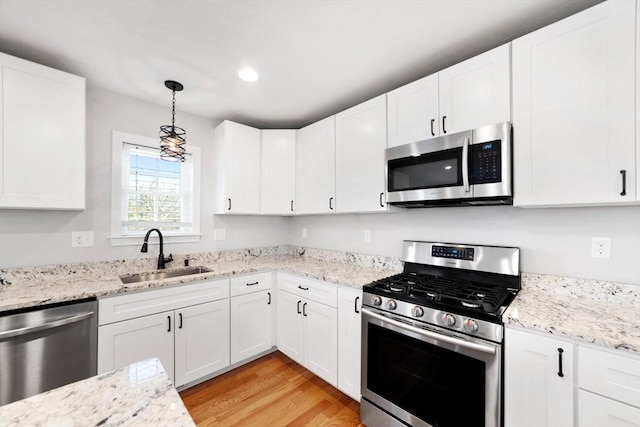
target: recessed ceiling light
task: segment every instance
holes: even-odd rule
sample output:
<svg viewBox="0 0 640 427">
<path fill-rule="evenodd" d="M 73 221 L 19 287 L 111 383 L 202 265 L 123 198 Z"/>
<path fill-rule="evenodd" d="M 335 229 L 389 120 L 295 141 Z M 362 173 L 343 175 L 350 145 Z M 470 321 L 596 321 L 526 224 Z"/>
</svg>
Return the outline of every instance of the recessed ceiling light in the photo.
<svg viewBox="0 0 640 427">
<path fill-rule="evenodd" d="M 239 70 L 238 75 L 241 79 L 245 81 L 252 82 L 256 81 L 260 78 L 258 74 L 255 70 L 251 68 L 246 67 Z"/>
</svg>

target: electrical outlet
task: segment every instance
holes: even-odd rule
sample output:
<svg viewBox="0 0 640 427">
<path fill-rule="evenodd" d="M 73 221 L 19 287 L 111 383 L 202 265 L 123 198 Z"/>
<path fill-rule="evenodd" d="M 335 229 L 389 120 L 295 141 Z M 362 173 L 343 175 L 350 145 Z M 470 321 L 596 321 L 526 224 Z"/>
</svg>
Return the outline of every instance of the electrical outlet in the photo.
<svg viewBox="0 0 640 427">
<path fill-rule="evenodd" d="M 222 228 L 218 229 L 214 229 L 214 240 L 218 241 L 222 240 L 226 240 L 226 230 L 225 228 Z"/>
<path fill-rule="evenodd" d="M 302 228 L 302 238 L 307 238 L 307 230 L 306 228 Z"/>
<path fill-rule="evenodd" d="M 367 243 L 371 241 L 371 231 L 369 230 L 364 230 L 364 242 L 368 242 Z"/>
<path fill-rule="evenodd" d="M 74 247 L 94 247 L 94 231 L 73 231 L 71 238 L 72 239 L 71 246 Z"/>
<path fill-rule="evenodd" d="M 611 239 L 603 237 L 592 237 L 592 248 L 591 253 L 593 258 L 600 258 L 609 259 L 611 256 Z"/>
</svg>

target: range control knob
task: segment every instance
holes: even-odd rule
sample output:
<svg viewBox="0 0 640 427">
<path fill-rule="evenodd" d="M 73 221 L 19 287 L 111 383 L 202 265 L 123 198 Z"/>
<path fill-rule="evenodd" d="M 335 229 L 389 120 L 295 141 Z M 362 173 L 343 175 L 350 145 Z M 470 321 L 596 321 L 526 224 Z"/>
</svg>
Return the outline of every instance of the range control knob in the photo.
<svg viewBox="0 0 640 427">
<path fill-rule="evenodd" d="M 380 306 L 382 304 L 382 300 L 380 296 L 372 296 L 371 300 L 374 305 L 376 306 Z"/>
<path fill-rule="evenodd" d="M 456 319 L 452 314 L 446 313 L 442 315 L 441 320 L 442 324 L 444 324 L 446 326 L 454 326 L 456 323 Z"/>
<path fill-rule="evenodd" d="M 472 319 L 466 319 L 463 323 L 463 327 L 467 332 L 474 333 L 478 331 L 479 327 L 476 321 Z"/>
<path fill-rule="evenodd" d="M 391 310 L 395 310 L 397 306 L 397 305 L 396 301 L 392 300 L 388 300 L 386 303 L 386 305 L 387 309 Z"/>
<path fill-rule="evenodd" d="M 415 317 L 421 317 L 424 315 L 424 311 L 421 307 L 417 306 L 414 306 L 411 310 L 411 314 Z"/>
</svg>

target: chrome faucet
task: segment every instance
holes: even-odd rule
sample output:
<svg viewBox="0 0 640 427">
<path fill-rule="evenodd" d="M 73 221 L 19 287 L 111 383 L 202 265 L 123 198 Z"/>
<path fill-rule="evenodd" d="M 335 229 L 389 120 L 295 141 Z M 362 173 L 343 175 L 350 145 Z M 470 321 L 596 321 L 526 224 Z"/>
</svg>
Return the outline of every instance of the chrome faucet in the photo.
<svg viewBox="0 0 640 427">
<path fill-rule="evenodd" d="M 173 261 L 172 253 L 171 255 L 170 253 L 168 258 L 164 258 L 163 247 L 163 236 L 159 229 L 153 228 L 148 231 L 145 236 L 143 244 L 140 252 L 147 253 L 148 251 L 148 240 L 151 232 L 156 231 L 159 236 L 159 254 L 157 268 L 160 269 L 165 269 L 165 263 Z"/>
</svg>

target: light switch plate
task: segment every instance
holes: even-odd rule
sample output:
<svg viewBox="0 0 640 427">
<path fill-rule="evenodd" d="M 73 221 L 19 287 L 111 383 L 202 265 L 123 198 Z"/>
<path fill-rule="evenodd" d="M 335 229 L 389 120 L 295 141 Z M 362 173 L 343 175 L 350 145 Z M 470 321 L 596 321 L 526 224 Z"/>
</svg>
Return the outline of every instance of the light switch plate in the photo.
<svg viewBox="0 0 640 427">
<path fill-rule="evenodd" d="M 364 230 L 364 242 L 368 243 L 369 242 L 371 241 L 371 231 L 369 230 Z"/>
<path fill-rule="evenodd" d="M 214 240 L 220 241 L 221 240 L 226 240 L 226 230 L 225 228 L 222 228 L 218 229 L 214 229 Z"/>
<path fill-rule="evenodd" d="M 307 236 L 307 230 L 306 228 L 302 228 L 302 238 L 306 238 Z"/>
<path fill-rule="evenodd" d="M 74 231 L 71 236 L 72 240 L 71 245 L 73 247 L 94 247 L 94 231 Z"/>
</svg>

